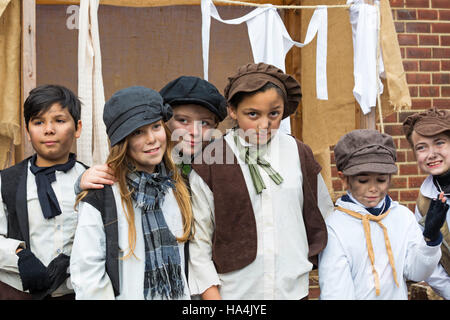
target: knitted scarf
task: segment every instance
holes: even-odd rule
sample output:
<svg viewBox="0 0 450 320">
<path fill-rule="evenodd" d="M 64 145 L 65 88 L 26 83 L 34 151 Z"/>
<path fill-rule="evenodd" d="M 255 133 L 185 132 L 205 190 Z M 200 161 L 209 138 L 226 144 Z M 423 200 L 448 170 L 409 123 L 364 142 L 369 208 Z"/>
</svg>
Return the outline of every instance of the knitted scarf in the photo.
<svg viewBox="0 0 450 320">
<path fill-rule="evenodd" d="M 161 163 L 156 169 L 154 173 L 150 173 L 137 171 L 131 171 L 127 176 L 127 183 L 132 191 L 132 197 L 136 202 L 138 207 L 142 208 L 142 224 L 145 246 L 145 265 L 144 288 L 144 296 L 146 300 L 153 299 L 157 294 L 164 299 L 174 299 L 182 296 L 184 292 L 184 286 L 182 275 L 181 261 L 178 244 L 176 238 L 171 232 L 168 227 L 161 209 L 165 195 L 170 188 L 175 188 L 171 175 L 166 173 L 165 166 Z"/>
</svg>

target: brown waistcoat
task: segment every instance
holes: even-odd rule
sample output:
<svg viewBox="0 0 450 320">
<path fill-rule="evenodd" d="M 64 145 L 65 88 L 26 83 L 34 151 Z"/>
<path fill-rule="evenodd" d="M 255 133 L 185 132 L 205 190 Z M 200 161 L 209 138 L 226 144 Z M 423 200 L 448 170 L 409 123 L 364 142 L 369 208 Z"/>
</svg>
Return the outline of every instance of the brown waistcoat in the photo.
<svg viewBox="0 0 450 320">
<path fill-rule="evenodd" d="M 218 273 L 226 273 L 243 268 L 253 262 L 257 253 L 257 234 L 255 217 L 243 174 L 233 152 L 223 138 L 215 141 L 205 148 L 202 159 L 196 158 L 192 167 L 210 188 L 214 197 L 215 215 L 215 228 L 212 241 L 212 259 Z M 309 248 L 308 259 L 317 267 L 319 252 L 325 248 L 327 241 L 327 232 L 325 223 L 317 204 L 317 176 L 321 169 L 320 165 L 315 160 L 311 150 L 307 145 L 296 139 L 303 178 L 303 218 L 306 230 Z M 232 154 L 233 163 L 226 162 L 226 157 L 230 158 Z M 217 159 L 224 161 L 216 164 Z"/>
</svg>

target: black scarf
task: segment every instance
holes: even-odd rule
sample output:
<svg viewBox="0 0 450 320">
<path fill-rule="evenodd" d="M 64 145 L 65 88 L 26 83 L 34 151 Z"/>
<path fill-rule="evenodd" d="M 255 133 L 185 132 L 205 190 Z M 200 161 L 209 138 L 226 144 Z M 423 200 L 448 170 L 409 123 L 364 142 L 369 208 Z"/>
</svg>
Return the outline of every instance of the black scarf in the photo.
<svg viewBox="0 0 450 320">
<path fill-rule="evenodd" d="M 450 171 L 447 172 L 441 175 L 435 176 L 433 176 L 433 182 L 436 187 L 439 191 L 439 192 L 443 191 L 445 195 L 446 194 L 450 194 Z"/>
<path fill-rule="evenodd" d="M 35 179 L 37 187 L 37 191 L 39 200 L 43 214 L 46 219 L 50 219 L 62 213 L 57 199 L 53 189 L 51 185 L 52 182 L 56 181 L 55 170 L 66 172 L 71 169 L 75 165 L 76 161 L 76 155 L 73 153 L 69 153 L 69 158 L 67 162 L 63 164 L 59 164 L 48 167 L 39 167 L 35 165 L 37 157 L 36 153 L 31 159 L 31 164 L 30 168 L 31 172 L 35 175 Z"/>
</svg>

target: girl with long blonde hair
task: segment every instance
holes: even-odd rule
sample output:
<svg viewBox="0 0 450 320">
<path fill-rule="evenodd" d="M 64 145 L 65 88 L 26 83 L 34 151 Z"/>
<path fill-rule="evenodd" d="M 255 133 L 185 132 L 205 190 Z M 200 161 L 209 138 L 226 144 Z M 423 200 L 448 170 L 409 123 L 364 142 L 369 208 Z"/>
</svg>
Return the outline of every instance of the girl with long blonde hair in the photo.
<svg viewBox="0 0 450 320">
<path fill-rule="evenodd" d="M 75 236 L 70 265 L 73 286 L 78 299 L 189 299 L 190 295 L 185 274 L 184 245 L 191 235 L 192 215 L 189 192 L 171 157 L 172 148 L 170 132 L 164 123 L 172 116 L 171 107 L 163 102 L 162 96 L 154 90 L 142 87 L 131 87 L 116 92 L 105 105 L 103 116 L 111 146 L 107 164 L 114 172 L 115 184 L 101 189 L 85 191 L 79 195 L 79 222 Z"/>
</svg>

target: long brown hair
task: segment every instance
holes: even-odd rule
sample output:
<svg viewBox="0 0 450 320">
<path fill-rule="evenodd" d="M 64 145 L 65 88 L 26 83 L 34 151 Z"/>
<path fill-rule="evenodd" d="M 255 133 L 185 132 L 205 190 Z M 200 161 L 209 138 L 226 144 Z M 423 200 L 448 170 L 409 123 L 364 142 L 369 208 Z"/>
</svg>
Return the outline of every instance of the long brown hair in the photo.
<svg viewBox="0 0 450 320">
<path fill-rule="evenodd" d="M 118 182 L 122 205 L 128 225 L 128 240 L 130 251 L 124 258 L 124 259 L 134 255 L 134 251 L 136 244 L 136 231 L 134 221 L 135 218 L 131 195 L 132 191 L 127 187 L 126 177 L 129 171 L 129 164 L 135 164 L 135 160 L 128 156 L 128 137 L 111 148 L 106 162 L 109 167 L 113 170 Z M 190 193 L 182 177 L 171 156 L 174 145 L 170 138 L 170 132 L 165 123 L 162 123 L 166 134 L 167 142 L 167 147 L 162 159 L 168 172 L 172 172 L 175 183 L 174 195 L 178 204 L 183 220 L 183 235 L 176 240 L 180 242 L 185 242 L 192 236 L 193 230 L 193 220 L 191 203 L 190 198 Z M 77 196 L 76 205 L 87 195 L 88 191 L 84 191 Z"/>
</svg>

